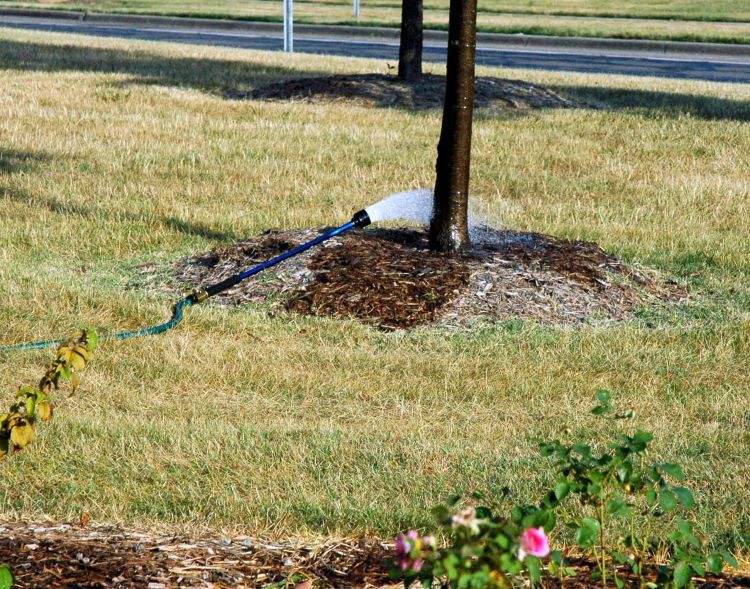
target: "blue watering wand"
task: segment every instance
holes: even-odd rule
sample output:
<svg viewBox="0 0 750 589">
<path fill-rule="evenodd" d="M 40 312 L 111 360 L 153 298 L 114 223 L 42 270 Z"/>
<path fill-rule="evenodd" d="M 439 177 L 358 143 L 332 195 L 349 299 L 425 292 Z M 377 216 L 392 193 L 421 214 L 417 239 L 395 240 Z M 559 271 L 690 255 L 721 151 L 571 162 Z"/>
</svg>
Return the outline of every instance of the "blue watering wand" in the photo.
<svg viewBox="0 0 750 589">
<path fill-rule="evenodd" d="M 118 341 L 137 337 L 157 334 L 165 332 L 171 329 L 181 322 L 185 308 L 190 306 L 199 304 L 214 296 L 263 271 L 343 233 L 352 229 L 365 227 L 371 223 L 370 215 L 363 209 L 355 214 L 349 222 L 295 247 L 288 251 L 202 290 L 196 290 L 175 303 L 171 317 L 167 322 L 153 326 L 133 331 L 124 331 L 100 336 L 100 341 Z M 66 339 L 51 340 L 0 347 L 0 354 L 6 354 L 20 351 L 40 349 L 53 346 L 58 346 L 66 342 Z"/>
</svg>

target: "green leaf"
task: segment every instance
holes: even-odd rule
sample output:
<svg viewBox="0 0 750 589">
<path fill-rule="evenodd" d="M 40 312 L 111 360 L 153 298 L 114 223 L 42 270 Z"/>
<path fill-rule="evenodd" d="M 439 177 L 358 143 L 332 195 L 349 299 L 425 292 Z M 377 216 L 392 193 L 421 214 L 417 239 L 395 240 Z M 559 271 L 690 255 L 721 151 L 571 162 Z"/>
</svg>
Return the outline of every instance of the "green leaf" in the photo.
<svg viewBox="0 0 750 589">
<path fill-rule="evenodd" d="M 659 504 L 664 512 L 670 512 L 676 508 L 677 502 L 674 494 L 671 490 L 667 489 L 662 489 L 659 494 Z"/>
<path fill-rule="evenodd" d="M 620 577 L 615 574 L 614 578 L 617 589 L 624 589 L 625 585 L 624 581 Z"/>
<path fill-rule="evenodd" d="M 450 522 L 453 512 L 445 505 L 440 505 L 432 508 L 432 514 L 434 518 L 438 523 L 442 524 L 446 524 Z"/>
<path fill-rule="evenodd" d="M 689 564 L 685 562 L 679 562 L 675 568 L 674 573 L 674 584 L 677 589 L 687 586 L 692 578 L 692 570 Z"/>
<path fill-rule="evenodd" d="M 649 443 L 653 440 L 653 434 L 649 432 L 639 431 L 636 432 L 633 438 L 634 442 L 641 444 L 647 445 Z"/>
<path fill-rule="evenodd" d="M 676 496 L 682 506 L 686 508 L 692 508 L 695 504 L 695 502 L 691 491 L 684 487 L 678 487 L 671 489 Z"/>
<path fill-rule="evenodd" d="M 471 573 L 466 572 L 461 574 L 458 578 L 458 583 L 457 585 L 459 589 L 466 589 L 469 587 L 472 580 L 472 576 Z"/>
<path fill-rule="evenodd" d="M 596 541 L 600 531 L 600 526 L 598 521 L 592 518 L 584 518 L 581 523 L 581 524 L 576 533 L 576 541 L 580 548 L 584 548 L 591 547 Z"/>
<path fill-rule="evenodd" d="M 597 389 L 596 393 L 598 401 L 603 405 L 607 405 L 611 404 L 611 393 L 604 389 Z"/>
<path fill-rule="evenodd" d="M 568 494 L 570 490 L 570 486 L 566 478 L 561 478 L 557 483 L 555 489 L 555 495 L 558 501 L 563 500 Z"/>
<path fill-rule="evenodd" d="M 646 491 L 646 499 L 649 505 L 653 505 L 656 502 L 657 498 L 657 494 L 655 490 L 656 489 L 650 488 Z"/>
<path fill-rule="evenodd" d="M 85 331 L 87 344 L 88 349 L 91 351 L 95 350 L 98 345 L 99 339 L 97 332 L 93 330 L 89 329 Z"/>
<path fill-rule="evenodd" d="M 668 474 L 677 480 L 682 481 L 685 477 L 684 473 L 681 467 L 676 464 L 672 464 L 666 463 L 661 465 L 661 469 Z"/>
<path fill-rule="evenodd" d="M 554 449 L 551 445 L 547 444 L 541 444 L 540 447 L 540 455 L 543 457 L 548 457 L 553 455 L 554 453 Z"/>
<path fill-rule="evenodd" d="M 721 551 L 721 555 L 724 559 L 730 566 L 734 568 L 738 568 L 739 564 L 735 557 L 729 552 L 726 550 Z"/>
<path fill-rule="evenodd" d="M 4 564 L 0 566 L 0 589 L 11 589 L 15 583 L 15 579 L 13 574 L 9 566 Z"/>
<path fill-rule="evenodd" d="M 535 557 L 527 556 L 524 562 L 529 572 L 530 577 L 533 581 L 538 582 L 541 578 L 541 569 L 539 560 Z"/>
<path fill-rule="evenodd" d="M 548 511 L 546 515 L 545 521 L 542 527 L 548 535 L 555 527 L 557 523 L 557 517 L 554 511 Z"/>
<path fill-rule="evenodd" d="M 627 503 L 620 497 L 616 497 L 610 501 L 607 505 L 608 512 L 614 516 L 619 517 L 625 517 L 630 516 L 632 512 L 629 507 Z"/>
<path fill-rule="evenodd" d="M 721 556 L 717 553 L 711 553 L 707 559 L 707 564 L 709 569 L 713 574 L 718 575 L 722 573 L 724 562 Z"/>
</svg>

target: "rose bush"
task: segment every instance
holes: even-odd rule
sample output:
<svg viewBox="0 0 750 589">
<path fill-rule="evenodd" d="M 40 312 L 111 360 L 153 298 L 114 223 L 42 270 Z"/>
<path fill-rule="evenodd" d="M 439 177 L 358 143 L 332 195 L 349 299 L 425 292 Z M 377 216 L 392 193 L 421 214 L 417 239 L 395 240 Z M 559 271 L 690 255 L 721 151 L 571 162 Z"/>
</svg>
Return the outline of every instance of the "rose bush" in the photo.
<svg viewBox="0 0 750 589">
<path fill-rule="evenodd" d="M 392 569 L 392 576 L 403 581 L 406 587 L 418 581 L 426 588 L 438 581 L 454 589 L 494 589 L 543 584 L 546 578 L 556 577 L 559 583 L 574 573 L 562 550 L 551 551 L 549 536 L 557 524 L 561 504 L 574 498 L 578 517 L 568 516 L 561 523 L 573 532 L 574 546 L 581 555 L 595 563 L 591 579 L 603 586 L 676 589 L 694 586 L 693 579 L 709 572 L 720 575 L 726 562 L 735 567 L 738 561 L 727 551 L 709 551 L 704 542 L 693 534 L 691 523 L 677 513 L 692 508 L 695 503 L 692 492 L 681 484 L 685 477 L 679 465 L 647 460 L 653 435 L 637 429 L 632 435 L 622 434 L 597 453 L 592 445 L 584 443 L 564 443 L 558 440 L 540 443 L 540 454 L 551 460 L 556 472 L 556 485 L 537 505 L 516 505 L 505 516 L 495 513 L 496 502 L 486 495 L 473 494 L 472 505 L 462 507 L 457 496 L 433 511 L 445 541 L 443 547 L 436 546 L 433 536 L 421 536 L 415 529 L 397 540 L 398 565 Z M 598 403 L 590 413 L 602 419 L 622 420 L 633 418 L 633 412 L 617 413 L 606 390 L 597 391 Z"/>
</svg>

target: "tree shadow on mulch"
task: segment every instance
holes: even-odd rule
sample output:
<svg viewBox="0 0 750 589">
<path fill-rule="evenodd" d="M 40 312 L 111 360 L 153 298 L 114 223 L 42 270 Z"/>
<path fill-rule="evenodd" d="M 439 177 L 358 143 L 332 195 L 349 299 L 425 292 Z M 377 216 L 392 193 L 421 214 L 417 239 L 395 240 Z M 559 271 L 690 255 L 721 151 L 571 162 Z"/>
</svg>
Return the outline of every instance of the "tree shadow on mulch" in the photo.
<svg viewBox="0 0 750 589">
<path fill-rule="evenodd" d="M 750 121 L 750 101 L 675 92 L 591 86 L 547 85 L 532 84 L 527 81 L 489 77 L 477 77 L 475 89 L 475 107 L 495 113 L 499 112 L 519 114 L 529 110 L 540 109 L 638 110 L 665 116 L 681 116 L 686 115 L 705 120 L 725 120 Z M 229 98 L 315 103 L 350 104 L 368 107 L 395 108 L 413 111 L 442 109 L 445 89 L 445 76 L 426 74 L 419 82 L 407 83 L 393 75 L 373 74 L 355 74 L 290 79 L 256 87 L 249 92 L 229 94 Z"/>
<path fill-rule="evenodd" d="M 469 326 L 478 321 L 529 319 L 545 324 L 578 324 L 631 320 L 643 307 L 671 305 L 686 299 L 687 288 L 659 277 L 657 273 L 625 263 L 592 242 L 571 241 L 537 233 L 502 231 L 485 226 L 474 229 L 471 248 L 455 258 L 429 250 L 425 230 L 409 228 L 374 228 L 348 233 L 291 259 L 255 279 L 243 282 L 215 299 L 221 304 L 271 303 L 272 308 L 307 315 L 352 318 L 383 329 L 404 329 L 422 325 Z M 271 231 L 255 238 L 178 261 L 172 269 L 177 282 L 190 288 L 205 288 L 319 235 L 317 230 Z"/>
<path fill-rule="evenodd" d="M 239 98 L 249 98 L 257 100 L 302 102 L 307 103 L 343 103 L 369 107 L 397 108 L 408 110 L 429 110 L 442 108 L 445 92 L 445 77 L 431 74 L 424 75 L 419 82 L 405 82 L 392 75 L 374 74 L 353 74 L 293 79 L 274 83 L 254 89 L 248 93 L 235 95 Z M 519 80 L 485 77 L 476 78 L 475 103 L 477 108 L 513 109 L 574 108 L 587 106 L 583 103 L 566 97 L 545 87 Z"/>
</svg>

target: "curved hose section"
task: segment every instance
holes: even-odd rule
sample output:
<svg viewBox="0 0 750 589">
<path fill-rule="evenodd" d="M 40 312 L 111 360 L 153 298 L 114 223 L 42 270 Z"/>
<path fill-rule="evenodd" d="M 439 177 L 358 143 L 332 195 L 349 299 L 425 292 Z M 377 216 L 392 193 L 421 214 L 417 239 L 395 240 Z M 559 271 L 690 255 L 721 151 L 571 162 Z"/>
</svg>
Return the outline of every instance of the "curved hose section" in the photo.
<svg viewBox="0 0 750 589">
<path fill-rule="evenodd" d="M 172 318 L 164 323 L 140 330 L 119 332 L 99 337 L 99 341 L 118 341 L 136 337 L 162 333 L 175 327 L 182 319 L 185 307 L 200 303 L 208 298 L 226 290 L 248 278 L 336 236 L 354 228 L 363 228 L 371 223 L 371 218 L 367 210 L 361 210 L 356 213 L 350 221 L 286 252 L 209 287 L 202 291 L 196 291 L 174 304 Z M 58 339 L 0 347 L 0 354 L 4 354 L 28 350 L 40 349 L 63 344 L 68 339 Z"/>
<path fill-rule="evenodd" d="M 100 336 L 100 341 L 119 341 L 141 336 L 157 334 L 162 333 L 171 329 L 181 322 L 185 308 L 196 303 L 195 297 L 191 295 L 179 301 L 174 305 L 172 316 L 169 321 L 154 326 L 133 331 L 126 331 Z M 39 349 L 60 345 L 69 340 L 65 339 L 48 340 L 37 342 L 0 347 L 0 354 L 4 354 L 23 351 Z"/>
</svg>

